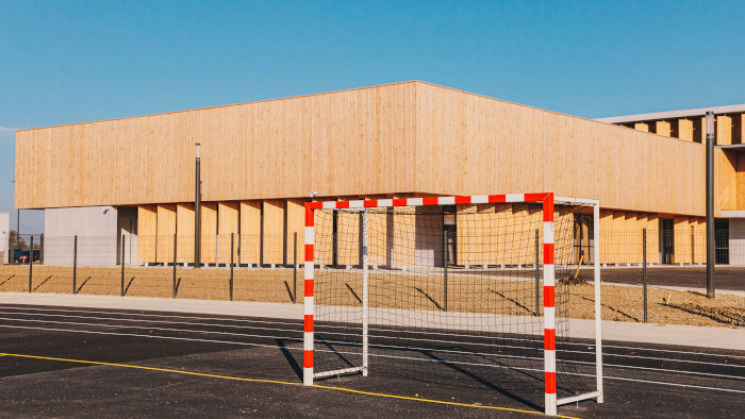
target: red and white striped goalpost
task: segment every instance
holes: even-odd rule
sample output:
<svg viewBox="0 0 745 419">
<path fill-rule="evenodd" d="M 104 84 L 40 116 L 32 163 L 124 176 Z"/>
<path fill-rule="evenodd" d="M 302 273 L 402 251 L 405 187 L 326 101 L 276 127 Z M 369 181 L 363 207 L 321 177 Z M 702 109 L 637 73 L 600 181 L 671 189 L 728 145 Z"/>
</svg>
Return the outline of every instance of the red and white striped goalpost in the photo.
<svg viewBox="0 0 745 419">
<path fill-rule="evenodd" d="M 417 198 L 341 201 L 306 202 L 305 235 L 304 293 L 304 346 L 303 385 L 313 386 L 314 373 L 314 210 L 319 209 L 357 209 L 409 206 L 434 206 L 503 203 L 520 203 L 539 202 L 543 204 L 544 296 L 544 347 L 545 381 L 545 413 L 549 415 L 557 415 L 557 405 L 593 398 L 603 403 L 602 382 L 602 363 L 600 317 L 599 246 L 599 202 L 594 200 L 582 200 L 570 198 L 559 198 L 563 202 L 585 203 L 594 205 L 594 243 L 596 331 L 597 390 L 589 393 L 564 399 L 557 400 L 556 367 L 555 271 L 554 264 L 554 193 L 516 194 Z M 359 371 L 367 376 L 367 281 L 364 281 L 363 322 L 363 366 L 320 375 L 322 376 Z M 363 269 L 366 275 L 367 242 L 366 216 L 363 220 Z"/>
</svg>

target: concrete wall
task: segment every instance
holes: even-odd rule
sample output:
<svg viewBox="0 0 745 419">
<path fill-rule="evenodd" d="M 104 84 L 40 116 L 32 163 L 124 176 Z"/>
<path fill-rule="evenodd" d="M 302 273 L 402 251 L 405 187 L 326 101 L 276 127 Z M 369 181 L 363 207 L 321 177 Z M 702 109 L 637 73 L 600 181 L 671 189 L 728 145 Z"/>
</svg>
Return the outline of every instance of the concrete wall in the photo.
<svg viewBox="0 0 745 419">
<path fill-rule="evenodd" d="M 115 207 L 107 206 L 83 207 L 45 209 L 44 265 L 73 265 L 74 235 L 78 235 L 77 260 L 78 266 L 115 266 L 118 262 L 118 241 L 117 216 L 118 212 Z"/>
<path fill-rule="evenodd" d="M 737 219 L 733 218 L 729 220 L 729 258 L 730 266 L 745 266 L 745 219 Z"/>
<path fill-rule="evenodd" d="M 8 250 L 10 232 L 9 225 L 9 213 L 5 212 L 0 212 L 0 265 L 5 263 L 9 263 L 9 248 Z"/>
</svg>

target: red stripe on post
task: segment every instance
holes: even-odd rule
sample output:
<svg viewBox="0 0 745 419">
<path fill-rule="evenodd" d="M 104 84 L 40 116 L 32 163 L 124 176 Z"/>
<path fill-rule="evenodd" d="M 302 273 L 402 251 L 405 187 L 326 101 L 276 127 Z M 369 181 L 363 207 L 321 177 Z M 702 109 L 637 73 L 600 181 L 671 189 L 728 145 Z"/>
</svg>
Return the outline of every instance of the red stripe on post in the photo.
<svg viewBox="0 0 745 419">
<path fill-rule="evenodd" d="M 471 202 L 471 197 L 469 196 L 456 196 L 454 200 L 455 202 L 455 204 L 470 204 Z"/>
<path fill-rule="evenodd" d="M 435 197 L 425 197 L 427 198 L 423 198 L 423 205 L 439 205 L 439 198 Z"/>
<path fill-rule="evenodd" d="M 313 315 L 305 315 L 304 318 L 304 332 L 313 332 L 314 330 Z"/>
<path fill-rule="evenodd" d="M 304 296 L 307 297 L 313 297 L 314 295 L 314 280 L 312 279 L 306 279 L 304 282 Z"/>
<path fill-rule="evenodd" d="M 555 339 L 556 333 L 555 329 L 545 329 L 544 332 L 544 349 L 547 350 L 555 350 L 556 348 L 556 343 Z"/>
<path fill-rule="evenodd" d="M 544 222 L 554 222 L 554 197 L 553 193 L 548 193 L 544 201 L 543 206 L 543 214 Z"/>
<path fill-rule="evenodd" d="M 314 225 L 314 211 L 311 209 L 309 204 L 306 204 L 305 222 L 305 226 L 308 227 L 313 227 Z"/>
<path fill-rule="evenodd" d="M 363 201 L 363 206 L 366 208 L 373 207 L 377 207 L 378 205 L 378 200 L 367 200 Z"/>
<path fill-rule="evenodd" d="M 313 368 L 313 352 L 312 350 L 306 351 L 308 350 L 304 351 L 304 368 Z"/>
<path fill-rule="evenodd" d="M 544 265 L 549 264 L 553 265 L 554 263 L 554 243 L 545 243 L 543 244 L 544 256 Z"/>
<path fill-rule="evenodd" d="M 310 210 L 320 209 L 323 207 L 323 203 L 321 202 L 309 202 L 307 203 L 306 204 L 306 209 L 312 209 Z"/>
<path fill-rule="evenodd" d="M 393 199 L 392 202 L 392 206 L 407 206 L 407 199 L 403 198 L 399 198 L 401 199 Z"/>
<path fill-rule="evenodd" d="M 553 286 L 544 286 L 544 307 L 555 307 L 555 287 Z"/>
<path fill-rule="evenodd" d="M 556 394 L 556 373 L 554 372 L 545 372 L 545 393 L 548 394 Z"/>
<path fill-rule="evenodd" d="M 504 203 L 506 200 L 506 196 L 504 195 L 489 195 L 488 200 L 489 203 Z"/>
<path fill-rule="evenodd" d="M 305 262 L 313 262 L 314 260 L 314 245 L 312 244 L 306 244 L 305 247 Z"/>
<path fill-rule="evenodd" d="M 525 203 L 526 202 L 544 201 L 545 199 L 548 195 L 547 193 L 526 193 L 524 196 Z"/>
<path fill-rule="evenodd" d="M 349 201 L 337 201 L 336 204 L 336 208 L 349 208 Z"/>
</svg>

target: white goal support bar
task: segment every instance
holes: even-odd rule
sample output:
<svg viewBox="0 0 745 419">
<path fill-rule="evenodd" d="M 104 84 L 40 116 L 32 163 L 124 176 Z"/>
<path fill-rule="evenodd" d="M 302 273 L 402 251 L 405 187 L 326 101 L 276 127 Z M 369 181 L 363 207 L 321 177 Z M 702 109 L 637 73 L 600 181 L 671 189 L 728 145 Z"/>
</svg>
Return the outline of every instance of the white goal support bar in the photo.
<svg viewBox="0 0 745 419">
<path fill-rule="evenodd" d="M 336 210 L 378 208 L 510 203 L 541 203 L 543 208 L 543 276 L 545 411 L 546 415 L 556 415 L 558 405 L 586 399 L 596 398 L 599 403 L 603 403 L 601 326 L 600 282 L 599 261 L 600 257 L 599 218 L 599 201 L 568 198 L 554 198 L 553 192 L 519 194 L 412 198 L 314 202 L 306 202 L 305 231 L 304 302 L 304 333 L 303 384 L 310 386 L 318 378 L 360 372 L 366 377 L 368 373 L 368 277 L 367 238 L 368 228 L 367 213 L 363 211 L 363 232 L 362 255 L 363 285 L 363 366 L 314 373 L 314 248 L 315 244 L 314 229 L 314 210 L 331 209 Z M 554 201 L 586 204 L 594 206 L 593 218 L 594 222 L 594 273 L 596 336 L 597 390 L 568 398 L 557 399 L 556 365 L 555 275 L 554 263 Z"/>
</svg>

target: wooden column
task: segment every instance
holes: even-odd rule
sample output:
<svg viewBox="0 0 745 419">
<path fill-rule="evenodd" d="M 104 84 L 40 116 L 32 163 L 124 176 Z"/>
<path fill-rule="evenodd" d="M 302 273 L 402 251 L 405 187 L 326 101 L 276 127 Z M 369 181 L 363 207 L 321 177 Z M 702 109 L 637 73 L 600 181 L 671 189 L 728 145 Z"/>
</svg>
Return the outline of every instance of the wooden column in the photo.
<svg viewBox="0 0 745 419">
<path fill-rule="evenodd" d="M 717 115 L 716 120 L 715 135 L 716 145 L 732 145 L 732 118 L 728 116 L 722 115 Z"/>
<path fill-rule="evenodd" d="M 216 254 L 218 250 L 217 235 L 217 203 L 202 203 L 200 206 L 200 262 L 203 264 L 212 264 L 217 262 Z"/>
<path fill-rule="evenodd" d="M 179 203 L 176 207 L 177 229 L 176 228 L 177 240 L 177 263 L 194 263 L 194 241 L 195 217 L 194 204 L 190 203 Z"/>
<path fill-rule="evenodd" d="M 242 201 L 240 204 L 240 264 L 258 264 L 260 260 L 261 244 L 261 201 Z"/>
<path fill-rule="evenodd" d="M 690 224 L 688 217 L 682 216 L 676 216 L 674 219 L 674 263 L 677 264 L 683 263 L 687 264 L 691 263 L 692 247 Z"/>
<path fill-rule="evenodd" d="M 281 200 L 265 200 L 263 203 L 263 212 L 262 223 L 263 227 L 262 242 L 262 252 L 263 264 L 268 265 L 282 265 L 284 262 L 284 222 L 285 202 Z"/>
<path fill-rule="evenodd" d="M 156 251 L 157 223 L 157 205 L 140 205 L 138 208 L 138 261 L 141 263 L 154 263 L 156 258 L 155 249 Z"/>
<path fill-rule="evenodd" d="M 645 132 L 649 132 L 649 125 L 646 123 L 639 122 L 634 124 L 634 129 L 640 131 Z"/>
<path fill-rule="evenodd" d="M 668 137 L 672 136 L 671 135 L 671 123 L 667 121 L 656 121 L 656 126 L 655 130 L 656 134 Z"/>
<path fill-rule="evenodd" d="M 286 212 L 285 241 L 287 245 L 285 258 L 288 264 L 292 264 L 294 255 L 293 248 L 294 233 L 297 233 L 297 263 L 302 265 L 304 260 L 305 220 L 305 201 L 291 199 L 286 201 Z"/>
<path fill-rule="evenodd" d="M 239 204 L 236 202 L 219 202 L 217 208 L 218 230 L 218 263 L 225 264 L 229 264 L 231 259 L 230 251 L 231 243 L 231 234 L 239 234 Z M 237 243 L 234 243 L 233 250 L 233 260 L 237 262 Z"/>
<path fill-rule="evenodd" d="M 693 141 L 693 121 L 686 119 L 679 119 L 678 122 L 678 138 L 684 140 L 689 141 Z"/>
<path fill-rule="evenodd" d="M 156 263 L 168 263 L 173 261 L 173 236 L 176 232 L 176 204 L 157 205 L 157 224 L 156 251 Z"/>
</svg>

